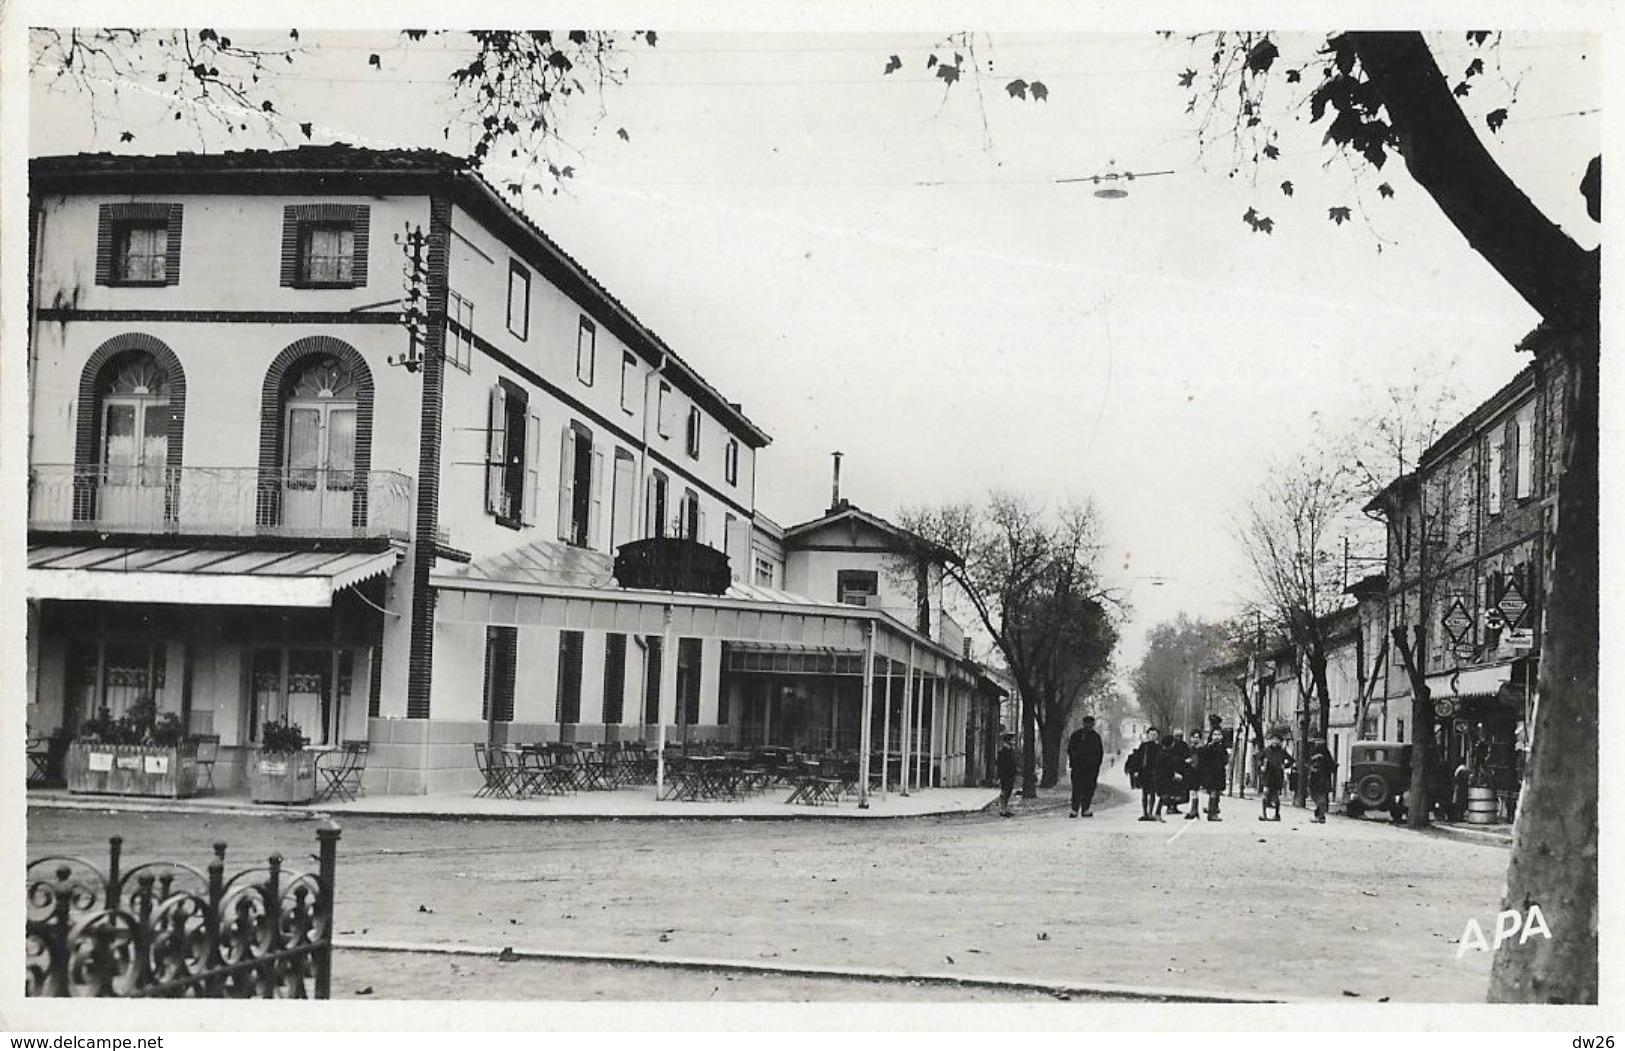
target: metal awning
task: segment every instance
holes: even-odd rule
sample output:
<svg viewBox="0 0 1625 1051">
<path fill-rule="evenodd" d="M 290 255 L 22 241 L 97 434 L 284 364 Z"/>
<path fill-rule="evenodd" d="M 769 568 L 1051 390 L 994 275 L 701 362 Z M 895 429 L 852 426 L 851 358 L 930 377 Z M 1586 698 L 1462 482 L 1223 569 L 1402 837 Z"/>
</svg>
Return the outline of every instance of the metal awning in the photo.
<svg viewBox="0 0 1625 1051">
<path fill-rule="evenodd" d="M 400 557 L 395 548 L 381 552 L 326 552 L 152 547 L 148 546 L 42 545 L 29 549 L 26 578 L 27 598 L 179 604 L 329 607 L 334 592 L 391 571 Z"/>
<path fill-rule="evenodd" d="M 1511 679 L 1512 663 L 1504 663 L 1485 667 L 1470 668 L 1435 674 L 1427 677 L 1430 694 L 1435 699 L 1495 696 L 1502 685 Z"/>
<path fill-rule="evenodd" d="M 873 630 L 875 653 L 939 677 L 948 674 L 960 655 L 922 636 L 881 609 L 814 600 L 800 595 L 736 581 L 721 595 L 622 588 L 614 584 L 610 556 L 551 541 L 537 541 L 429 577 L 436 592 L 435 615 L 437 622 L 659 635 L 664 631 L 666 610 L 670 610 L 673 634 L 682 637 L 713 638 L 745 646 L 771 645 L 851 653 L 864 652 L 867 631 Z"/>
</svg>

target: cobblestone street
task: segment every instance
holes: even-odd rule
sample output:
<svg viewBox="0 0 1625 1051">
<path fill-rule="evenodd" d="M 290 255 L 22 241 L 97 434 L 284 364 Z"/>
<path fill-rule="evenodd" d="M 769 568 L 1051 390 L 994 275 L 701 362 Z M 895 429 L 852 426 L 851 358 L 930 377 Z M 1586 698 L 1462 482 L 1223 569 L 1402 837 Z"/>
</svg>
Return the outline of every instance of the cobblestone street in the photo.
<svg viewBox="0 0 1625 1051">
<path fill-rule="evenodd" d="M 1334 816 L 1325 826 L 1287 807 L 1280 824 L 1260 824 L 1250 801 L 1227 800 L 1226 821 L 1139 823 L 1119 770 L 1109 771 L 1114 805 L 1097 807 L 1097 817 L 1068 819 L 1064 808 L 1039 808 L 1010 820 L 981 815 L 877 823 L 674 821 L 662 823 L 346 819 L 339 853 L 339 943 L 453 945 L 716 960 L 1317 999 L 1481 1001 L 1489 956 L 1455 949 L 1469 917 L 1486 926 L 1497 910 L 1508 852 L 1492 846 Z M 261 817 L 30 810 L 29 857 L 58 851 L 105 858 L 105 838 L 122 834 L 127 863 L 162 857 L 202 863 L 217 838 L 237 868 L 279 849 L 294 864 L 314 847 L 314 822 Z M 592 984 L 550 982 L 558 968 L 516 970 L 514 979 L 492 985 L 467 959 L 421 988 L 411 982 L 378 995 L 557 998 L 594 995 Z M 341 965 L 381 955 L 340 955 L 335 996 L 381 983 Z M 515 989 L 518 973 L 536 974 L 535 987 Z M 465 972 L 466 988 L 447 987 L 453 969 Z"/>
</svg>

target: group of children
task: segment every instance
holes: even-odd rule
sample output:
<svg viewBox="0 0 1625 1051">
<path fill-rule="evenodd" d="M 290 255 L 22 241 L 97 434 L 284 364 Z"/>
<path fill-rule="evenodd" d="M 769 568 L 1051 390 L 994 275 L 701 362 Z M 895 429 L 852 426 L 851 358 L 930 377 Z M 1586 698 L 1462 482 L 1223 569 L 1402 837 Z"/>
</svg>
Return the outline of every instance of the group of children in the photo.
<svg viewBox="0 0 1625 1051">
<path fill-rule="evenodd" d="M 1144 742 L 1131 755 L 1125 766 L 1132 784 L 1142 792 L 1142 821 L 1161 821 L 1165 812 L 1178 813 L 1188 800 L 1191 805 L 1186 819 L 1199 818 L 1197 790 L 1208 794 L 1208 820 L 1219 821 L 1219 800 L 1225 788 L 1228 754 L 1220 728 L 1214 725 L 1207 733 L 1207 742 L 1193 749 L 1185 742 L 1183 732 L 1177 729 L 1163 739 L 1155 726 L 1147 729 Z M 1280 798 L 1295 762 L 1279 736 L 1272 736 L 1258 757 L 1261 794 L 1261 821 L 1280 821 Z M 1313 822 L 1325 823 L 1337 766 L 1323 739 L 1313 738 L 1305 761 L 1308 769 L 1307 790 L 1314 803 Z"/>
<path fill-rule="evenodd" d="M 1159 731 L 1154 727 L 1147 730 L 1145 741 L 1130 756 L 1125 766 L 1132 785 L 1142 790 L 1142 821 L 1161 821 L 1165 812 L 1178 813 L 1187 801 L 1191 804 L 1185 819 L 1194 820 L 1201 817 L 1199 792 L 1207 795 L 1206 815 L 1210 821 L 1220 821 L 1220 799 L 1224 790 L 1229 756 L 1222 729 L 1214 724 L 1207 733 L 1206 741 L 1193 746 L 1186 742 L 1183 731 L 1176 729 L 1159 741 Z M 1200 742 L 1202 732 L 1196 729 L 1191 736 Z"/>
</svg>

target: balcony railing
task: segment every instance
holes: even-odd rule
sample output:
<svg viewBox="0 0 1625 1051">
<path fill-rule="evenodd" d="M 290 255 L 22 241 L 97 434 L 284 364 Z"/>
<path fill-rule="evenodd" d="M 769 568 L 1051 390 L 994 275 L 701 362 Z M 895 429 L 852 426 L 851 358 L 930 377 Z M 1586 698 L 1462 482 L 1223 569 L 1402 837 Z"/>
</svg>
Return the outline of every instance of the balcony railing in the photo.
<svg viewBox="0 0 1625 1051">
<path fill-rule="evenodd" d="M 254 468 L 165 467 L 152 469 L 36 465 L 30 470 L 29 521 L 30 529 L 213 535 L 407 538 L 412 502 L 412 478 L 399 472 L 304 469 L 264 471 Z"/>
</svg>

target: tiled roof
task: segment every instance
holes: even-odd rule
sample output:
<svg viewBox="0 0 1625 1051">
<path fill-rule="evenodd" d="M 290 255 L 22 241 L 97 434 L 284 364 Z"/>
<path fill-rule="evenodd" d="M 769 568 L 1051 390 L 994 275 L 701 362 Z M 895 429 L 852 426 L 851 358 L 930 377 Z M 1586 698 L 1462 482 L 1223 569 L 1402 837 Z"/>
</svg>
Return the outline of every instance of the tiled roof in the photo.
<svg viewBox="0 0 1625 1051">
<path fill-rule="evenodd" d="M 270 169 L 288 171 L 410 171 L 423 172 L 471 170 L 470 161 L 439 150 L 423 148 L 378 150 L 339 143 L 324 145 L 305 145 L 289 150 L 247 150 L 212 153 L 179 152 L 172 154 L 150 155 L 115 154 L 107 152 L 37 157 L 30 161 L 31 172 L 99 171 L 104 172 L 152 171 L 246 171 Z"/>
<path fill-rule="evenodd" d="M 956 563 L 960 561 L 954 553 L 912 532 L 890 522 L 843 499 L 838 507 L 831 509 L 819 518 L 788 527 L 784 531 L 786 544 L 794 548 L 797 540 L 810 533 L 844 519 L 857 520 L 889 536 L 899 538 L 910 544 L 918 544 L 934 551 L 942 561 Z"/>
</svg>

